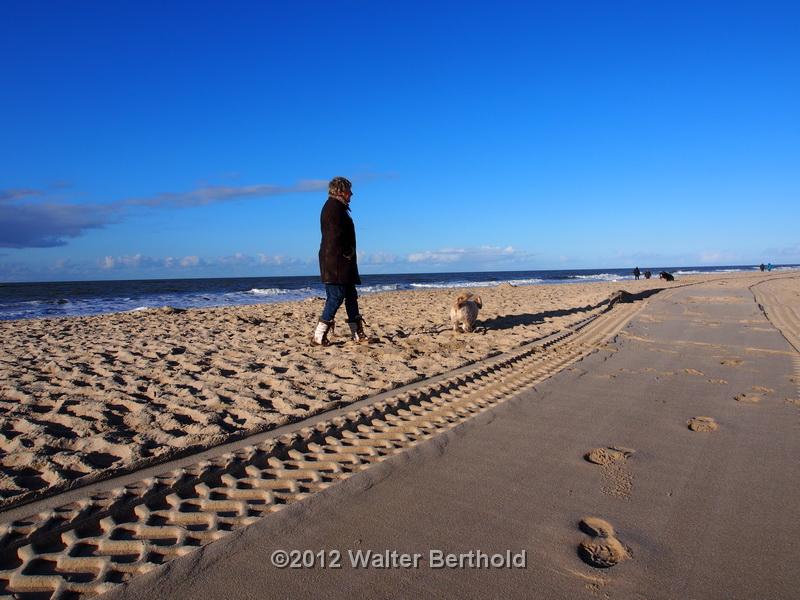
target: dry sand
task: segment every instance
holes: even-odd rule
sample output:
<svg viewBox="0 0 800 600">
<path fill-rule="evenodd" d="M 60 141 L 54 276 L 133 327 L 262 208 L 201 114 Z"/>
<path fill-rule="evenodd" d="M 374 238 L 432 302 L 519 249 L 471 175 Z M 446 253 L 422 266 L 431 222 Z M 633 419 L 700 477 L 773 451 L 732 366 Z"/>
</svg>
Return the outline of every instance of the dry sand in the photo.
<svg viewBox="0 0 800 600">
<path fill-rule="evenodd" d="M 368 346 L 346 342 L 347 325 L 340 321 L 330 348 L 311 347 L 307 340 L 322 308 L 322 299 L 277 304 L 180 311 L 169 308 L 90 317 L 0 322 L 0 507 L 7 507 L 31 498 L 257 432 L 268 430 L 417 380 L 427 378 L 541 338 L 602 310 L 605 302 L 619 288 L 634 292 L 665 285 L 657 280 L 635 282 L 480 288 L 484 304 L 476 334 L 455 334 L 449 329 L 448 312 L 457 290 L 399 292 L 367 295 L 360 300 L 370 333 L 379 336 L 379 342 Z"/>
</svg>

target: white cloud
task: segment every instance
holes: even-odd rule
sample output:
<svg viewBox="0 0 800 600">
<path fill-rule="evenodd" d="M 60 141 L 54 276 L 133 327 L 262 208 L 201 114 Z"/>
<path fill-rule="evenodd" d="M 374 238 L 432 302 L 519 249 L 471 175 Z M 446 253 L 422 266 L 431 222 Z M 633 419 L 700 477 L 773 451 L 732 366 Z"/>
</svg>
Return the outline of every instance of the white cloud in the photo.
<svg viewBox="0 0 800 600">
<path fill-rule="evenodd" d="M 259 265 L 270 266 L 279 266 L 281 267 L 297 265 L 303 265 L 310 264 L 311 261 L 293 257 L 289 257 L 282 255 L 268 255 L 264 253 L 258 253 L 255 258 L 255 262 Z"/>
<path fill-rule="evenodd" d="M 140 268 L 146 266 L 154 266 L 158 263 L 157 259 L 146 257 L 139 253 L 133 255 L 115 256 L 105 256 L 101 261 L 100 266 L 105 269 L 130 268 Z"/>
<path fill-rule="evenodd" d="M 383 252 L 371 253 L 371 254 L 359 251 L 358 254 L 358 262 L 360 266 L 364 266 L 368 265 L 373 266 L 395 264 L 402 259 L 396 255 L 391 253 Z"/>
<path fill-rule="evenodd" d="M 436 251 L 426 251 L 409 254 L 407 260 L 412 263 L 426 262 L 431 263 L 448 263 L 455 262 L 462 259 L 466 252 L 464 249 L 444 249 Z"/>
<path fill-rule="evenodd" d="M 97 264 L 89 262 L 77 262 L 67 258 L 58 258 L 50 262 L 25 263 L 17 261 L 0 261 L 0 280 L 17 281 L 35 281 L 64 280 L 75 278 L 88 278 L 97 275 Z"/>
<path fill-rule="evenodd" d="M 209 185 L 186 192 L 166 192 L 147 197 L 129 199 L 117 202 L 121 206 L 178 207 L 180 208 L 203 206 L 246 198 L 255 198 L 300 193 L 326 191 L 328 182 L 324 180 L 302 180 L 292 186 L 283 186 L 268 184 L 237 186 Z"/>
<path fill-rule="evenodd" d="M 406 258 L 409 263 L 416 264 L 443 265 L 463 263 L 473 266 L 487 266 L 520 262 L 533 258 L 533 254 L 522 250 L 516 249 L 512 246 L 500 247 L 486 245 L 475 248 L 447 248 L 436 250 L 428 250 L 409 254 Z"/>
<path fill-rule="evenodd" d="M 101 269 L 108 270 L 120 270 L 127 269 L 131 270 L 165 268 L 169 269 L 179 267 L 189 267 L 194 266 L 200 262 L 199 258 L 195 256 L 188 256 L 184 258 L 178 258 L 170 256 L 159 258 L 147 256 L 138 253 L 133 255 L 113 256 L 106 256 L 98 262 Z"/>
<path fill-rule="evenodd" d="M 240 252 L 233 254 L 234 255 L 218 257 L 209 261 L 212 264 L 216 264 L 226 266 L 244 266 L 252 264 L 256 262 L 255 258 Z"/>
<path fill-rule="evenodd" d="M 200 264 L 200 260 L 198 256 L 187 256 L 180 260 L 180 266 L 184 268 L 196 267 Z"/>
<path fill-rule="evenodd" d="M 118 258 L 118 264 L 125 267 L 138 268 L 142 266 L 143 258 L 141 254 L 137 254 L 132 256 L 123 256 Z M 144 258 L 144 262 L 148 262 L 149 258 Z"/>
<path fill-rule="evenodd" d="M 254 256 L 239 252 L 229 255 L 205 258 L 197 255 L 189 255 L 182 257 L 167 256 L 162 258 L 145 256 L 140 253 L 132 255 L 114 256 L 108 255 L 96 262 L 97 266 L 104 270 L 175 270 L 205 268 L 211 269 L 220 268 L 255 268 L 260 266 L 271 267 L 283 267 L 310 264 L 310 261 L 282 255 L 268 255 L 264 253 L 259 253 Z"/>
</svg>

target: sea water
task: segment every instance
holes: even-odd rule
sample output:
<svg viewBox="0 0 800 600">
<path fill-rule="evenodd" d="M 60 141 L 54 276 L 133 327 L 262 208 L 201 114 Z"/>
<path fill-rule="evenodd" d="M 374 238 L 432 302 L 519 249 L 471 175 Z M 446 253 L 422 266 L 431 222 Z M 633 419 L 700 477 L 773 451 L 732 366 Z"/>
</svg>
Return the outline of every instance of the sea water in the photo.
<svg viewBox="0 0 800 600">
<path fill-rule="evenodd" d="M 139 311 L 168 306 L 179 308 L 215 307 L 292 301 L 325 296 L 324 287 L 317 276 L 136 280 L 30 283 L 0 283 L 0 320 L 91 315 L 130 311 Z M 506 282 L 515 286 L 610 281 L 625 281 L 633 279 L 632 269 L 586 269 L 578 270 L 503 271 L 489 272 L 429 273 L 384 275 L 362 275 L 362 285 L 358 287 L 359 294 L 416 289 L 477 288 L 493 286 Z M 695 274 L 758 271 L 758 266 L 726 266 L 722 267 L 659 267 L 650 269 L 655 276 L 664 269 L 678 277 Z M 783 265 L 777 269 L 793 268 L 798 265 Z"/>
</svg>

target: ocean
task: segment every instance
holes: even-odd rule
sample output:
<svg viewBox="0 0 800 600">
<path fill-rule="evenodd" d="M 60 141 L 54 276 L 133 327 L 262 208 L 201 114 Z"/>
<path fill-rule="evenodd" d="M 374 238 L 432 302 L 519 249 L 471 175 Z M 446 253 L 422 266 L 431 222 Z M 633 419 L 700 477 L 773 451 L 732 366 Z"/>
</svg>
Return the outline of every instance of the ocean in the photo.
<svg viewBox="0 0 800 600">
<path fill-rule="evenodd" d="M 317 276 L 137 280 L 29 283 L 0 283 L 0 320 L 77 316 L 144 310 L 166 306 L 178 308 L 212 307 L 282 302 L 324 296 L 324 287 Z M 630 268 L 622 269 L 517 271 L 364 275 L 358 294 L 416 289 L 475 288 L 493 286 L 506 281 L 514 285 L 567 284 L 580 282 L 623 281 L 634 279 Z M 746 266 L 650 268 L 655 277 L 662 269 L 674 274 L 676 279 L 690 274 L 757 271 L 759 266 Z M 800 265 L 780 265 L 777 270 L 796 268 Z"/>
</svg>

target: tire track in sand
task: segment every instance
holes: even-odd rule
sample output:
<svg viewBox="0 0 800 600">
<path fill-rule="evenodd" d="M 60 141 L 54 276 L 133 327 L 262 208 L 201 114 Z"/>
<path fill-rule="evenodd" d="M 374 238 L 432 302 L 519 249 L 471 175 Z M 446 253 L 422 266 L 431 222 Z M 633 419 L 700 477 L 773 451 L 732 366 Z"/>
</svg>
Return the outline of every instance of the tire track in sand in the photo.
<svg viewBox="0 0 800 600">
<path fill-rule="evenodd" d="M 749 287 L 753 294 L 759 307 L 766 317 L 782 334 L 789 344 L 793 346 L 796 351 L 800 352 L 800 314 L 797 303 L 791 301 L 789 287 L 800 288 L 797 277 L 786 277 L 759 282 Z"/>
<path fill-rule="evenodd" d="M 567 330 L 525 347 L 435 381 L 400 390 L 383 398 L 288 434 L 103 492 L 96 493 L 0 526 L 0 596 L 11 595 L 18 598 L 72 598 L 99 594 L 250 524 L 424 442 L 505 401 L 595 351 L 620 331 L 647 302 L 620 304 Z"/>
</svg>

